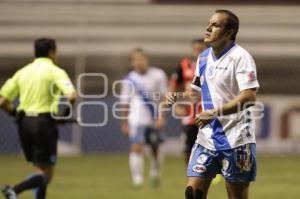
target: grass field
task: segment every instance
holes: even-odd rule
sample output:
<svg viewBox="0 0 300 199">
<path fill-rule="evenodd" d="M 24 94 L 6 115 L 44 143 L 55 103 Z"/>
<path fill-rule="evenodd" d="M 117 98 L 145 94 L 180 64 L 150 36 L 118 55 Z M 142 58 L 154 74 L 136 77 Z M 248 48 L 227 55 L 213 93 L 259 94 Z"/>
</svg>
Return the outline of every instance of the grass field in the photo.
<svg viewBox="0 0 300 199">
<path fill-rule="evenodd" d="M 151 189 L 147 180 L 142 190 L 132 190 L 126 155 L 88 155 L 90 156 L 72 157 L 61 157 L 57 166 L 55 178 L 48 191 L 48 199 L 184 199 L 184 193 L 183 195 L 186 179 L 184 165 L 181 157 L 166 157 L 163 169 L 162 186 L 158 189 Z M 258 156 L 258 172 L 257 181 L 251 185 L 250 198 L 255 199 L 296 199 L 300 198 L 300 156 Z M 22 156 L 0 156 L 0 185 L 12 184 L 25 177 L 31 172 L 31 166 L 25 162 Z M 209 194 L 209 199 L 227 199 L 224 187 L 224 182 L 211 187 Z M 27 192 L 19 196 L 20 199 L 28 199 L 32 198 L 32 192 Z"/>
</svg>

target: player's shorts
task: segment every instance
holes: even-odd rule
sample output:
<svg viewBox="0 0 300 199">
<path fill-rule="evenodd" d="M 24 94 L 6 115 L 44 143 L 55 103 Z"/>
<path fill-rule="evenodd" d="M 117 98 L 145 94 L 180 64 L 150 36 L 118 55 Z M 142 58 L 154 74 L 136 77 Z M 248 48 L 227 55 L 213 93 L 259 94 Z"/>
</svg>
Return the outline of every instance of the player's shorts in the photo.
<svg viewBox="0 0 300 199">
<path fill-rule="evenodd" d="M 189 153 L 190 153 L 197 138 L 197 134 L 198 134 L 199 127 L 198 127 L 195 125 L 183 125 L 183 130 L 186 136 L 184 152 Z"/>
<path fill-rule="evenodd" d="M 57 149 L 58 131 L 54 119 L 52 119 L 50 114 L 41 114 L 38 116 L 24 116 L 20 121 L 18 126 L 19 130 L 19 134 L 21 145 L 27 161 L 32 162 L 37 164 L 39 163 L 52 165 L 56 163 L 57 155 Z"/>
<path fill-rule="evenodd" d="M 254 181 L 256 176 L 256 145 L 253 143 L 250 144 L 246 144 L 236 148 L 227 150 L 219 151 L 214 151 L 207 149 L 202 146 L 198 144 L 194 145 L 188 166 L 187 171 L 187 175 L 190 177 L 201 177 L 199 176 L 208 177 L 213 177 L 219 173 L 223 175 L 227 182 L 247 182 Z"/>
<path fill-rule="evenodd" d="M 160 132 L 156 129 L 151 126 L 131 126 L 130 128 L 130 132 L 129 139 L 131 144 L 137 144 L 135 143 L 144 144 L 142 143 L 148 144 L 152 146 L 157 146 L 163 142 L 163 139 Z"/>
</svg>

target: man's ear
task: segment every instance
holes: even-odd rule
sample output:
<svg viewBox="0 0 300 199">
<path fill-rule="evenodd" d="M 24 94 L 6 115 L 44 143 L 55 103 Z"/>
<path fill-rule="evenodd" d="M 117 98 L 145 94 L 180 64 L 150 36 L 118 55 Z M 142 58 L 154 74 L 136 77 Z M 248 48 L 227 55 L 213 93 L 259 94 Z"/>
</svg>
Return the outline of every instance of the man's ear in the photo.
<svg viewBox="0 0 300 199">
<path fill-rule="evenodd" d="M 56 50 L 52 49 L 49 51 L 49 55 L 48 55 L 51 60 L 52 58 L 52 60 L 55 64 L 57 61 Z"/>
</svg>

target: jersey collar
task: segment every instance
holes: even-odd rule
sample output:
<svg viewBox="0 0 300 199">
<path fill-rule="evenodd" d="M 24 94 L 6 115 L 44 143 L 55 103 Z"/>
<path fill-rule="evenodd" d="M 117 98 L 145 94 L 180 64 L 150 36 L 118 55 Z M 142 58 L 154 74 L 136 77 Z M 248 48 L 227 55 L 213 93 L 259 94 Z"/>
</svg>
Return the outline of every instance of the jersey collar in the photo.
<svg viewBox="0 0 300 199">
<path fill-rule="evenodd" d="M 224 49 L 218 57 L 215 56 L 213 50 L 213 48 L 211 52 L 212 52 L 212 56 L 214 61 L 218 60 L 219 59 L 225 54 L 232 48 L 236 45 L 235 42 L 232 42 L 229 46 Z"/>
<path fill-rule="evenodd" d="M 50 58 L 44 57 L 37 57 L 39 58 L 35 58 L 34 61 L 36 63 L 41 62 L 45 63 L 45 62 L 53 64 L 53 62 Z"/>
</svg>

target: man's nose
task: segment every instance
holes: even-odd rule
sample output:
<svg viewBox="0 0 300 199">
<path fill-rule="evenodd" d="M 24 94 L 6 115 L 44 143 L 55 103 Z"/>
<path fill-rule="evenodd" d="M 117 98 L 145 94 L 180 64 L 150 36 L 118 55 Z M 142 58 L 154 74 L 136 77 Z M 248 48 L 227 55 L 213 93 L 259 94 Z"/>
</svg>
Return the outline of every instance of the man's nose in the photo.
<svg viewBox="0 0 300 199">
<path fill-rule="evenodd" d="M 211 32 L 211 25 L 207 25 L 206 30 L 206 31 Z"/>
</svg>

